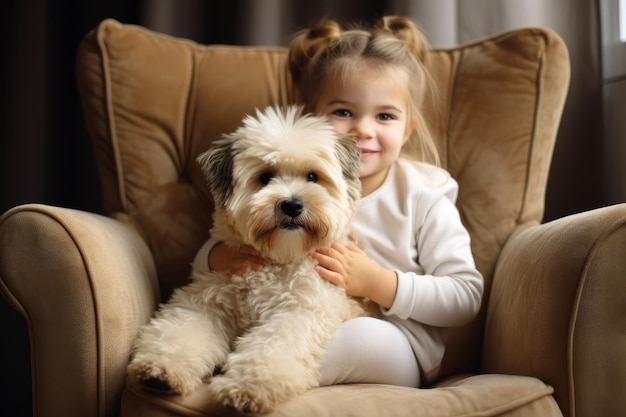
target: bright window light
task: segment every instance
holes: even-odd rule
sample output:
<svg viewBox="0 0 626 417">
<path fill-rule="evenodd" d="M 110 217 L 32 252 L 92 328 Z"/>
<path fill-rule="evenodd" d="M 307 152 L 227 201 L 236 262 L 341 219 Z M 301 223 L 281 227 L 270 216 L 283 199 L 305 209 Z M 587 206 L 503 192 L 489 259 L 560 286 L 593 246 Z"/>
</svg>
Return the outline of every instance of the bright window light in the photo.
<svg viewBox="0 0 626 417">
<path fill-rule="evenodd" d="M 619 0 L 619 25 L 620 41 L 622 42 L 626 42 L 626 0 Z"/>
</svg>

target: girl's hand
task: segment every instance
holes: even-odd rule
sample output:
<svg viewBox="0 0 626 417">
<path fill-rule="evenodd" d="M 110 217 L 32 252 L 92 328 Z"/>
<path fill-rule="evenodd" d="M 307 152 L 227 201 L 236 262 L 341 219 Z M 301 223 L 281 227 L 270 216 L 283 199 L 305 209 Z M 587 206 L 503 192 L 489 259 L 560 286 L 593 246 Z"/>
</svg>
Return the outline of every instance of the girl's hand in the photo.
<svg viewBox="0 0 626 417">
<path fill-rule="evenodd" d="M 335 243 L 329 248 L 319 250 L 309 255 L 319 263 L 315 268 L 320 276 L 330 282 L 345 289 L 347 295 L 357 297 L 366 297 L 385 308 L 390 308 L 394 300 L 397 287 L 397 278 L 395 272 L 383 268 L 374 262 L 359 248 L 352 244 Z"/>
<path fill-rule="evenodd" d="M 211 251 L 209 255 L 209 266 L 212 271 L 224 273 L 230 277 L 234 275 L 243 275 L 251 269 L 257 271 L 267 265 L 268 261 L 260 256 L 259 252 L 251 246 L 242 246 L 236 251 L 222 242 L 219 242 Z"/>
</svg>

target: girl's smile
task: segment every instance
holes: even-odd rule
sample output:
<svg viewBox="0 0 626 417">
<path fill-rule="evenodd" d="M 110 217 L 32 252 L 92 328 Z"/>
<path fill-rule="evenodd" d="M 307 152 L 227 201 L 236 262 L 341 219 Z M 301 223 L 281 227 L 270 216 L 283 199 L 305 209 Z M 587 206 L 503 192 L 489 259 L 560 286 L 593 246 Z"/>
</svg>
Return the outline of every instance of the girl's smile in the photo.
<svg viewBox="0 0 626 417">
<path fill-rule="evenodd" d="M 365 148 L 361 148 L 361 151 L 362 159 L 365 159 L 371 156 L 372 156 L 378 152 L 379 151 L 371 149 Z"/>
</svg>

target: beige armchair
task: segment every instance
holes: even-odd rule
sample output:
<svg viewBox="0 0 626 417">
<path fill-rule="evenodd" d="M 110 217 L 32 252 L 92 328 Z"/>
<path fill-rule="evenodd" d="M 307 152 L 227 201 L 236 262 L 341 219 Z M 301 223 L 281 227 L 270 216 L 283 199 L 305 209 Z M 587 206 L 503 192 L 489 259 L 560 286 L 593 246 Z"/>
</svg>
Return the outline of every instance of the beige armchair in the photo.
<svg viewBox="0 0 626 417">
<path fill-rule="evenodd" d="M 99 166 L 106 216 L 38 204 L 15 207 L 0 218 L 0 289 L 4 297 L 26 318 L 31 342 L 34 414 L 38 416 L 195 416 L 230 415 L 231 411 L 218 409 L 202 388 L 188 397 L 161 396 L 125 387 L 125 371 L 131 345 L 141 324 L 147 321 L 160 301 L 187 279 L 194 253 L 208 236 L 213 204 L 195 159 L 219 134 L 235 129 L 243 115 L 270 104 L 293 103 L 294 92 L 285 67 L 286 52 L 281 48 L 206 46 L 107 20 L 86 36 L 78 52 L 77 71 L 84 112 Z M 609 207 L 541 224 L 549 165 L 569 80 L 569 57 L 563 41 L 548 29 L 526 29 L 505 33 L 479 42 L 431 52 L 431 67 L 441 90 L 445 113 L 427 115 L 437 138 L 443 164 L 460 183 L 459 209 L 471 236 L 476 261 L 487 282 L 482 312 L 470 326 L 453 330 L 439 383 L 427 390 L 378 385 L 346 385 L 315 389 L 275 410 L 274 416 L 626 416 L 626 205 Z"/>
</svg>

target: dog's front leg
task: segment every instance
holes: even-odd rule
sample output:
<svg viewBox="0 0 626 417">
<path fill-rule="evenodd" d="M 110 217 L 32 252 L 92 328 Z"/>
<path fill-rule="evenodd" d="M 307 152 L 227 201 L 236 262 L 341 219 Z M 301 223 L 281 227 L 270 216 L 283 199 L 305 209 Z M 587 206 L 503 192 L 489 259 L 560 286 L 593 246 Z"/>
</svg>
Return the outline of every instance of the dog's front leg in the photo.
<svg viewBox="0 0 626 417">
<path fill-rule="evenodd" d="M 230 343 L 236 330 L 228 322 L 228 318 L 231 314 L 226 306 L 210 309 L 206 305 L 218 306 L 214 301 L 210 301 L 211 295 L 205 295 L 202 300 L 198 300 L 199 290 L 192 284 L 176 291 L 171 300 L 163 306 L 150 323 L 142 328 L 133 350 L 133 355 L 127 371 L 131 382 L 140 384 L 148 388 L 166 392 L 186 395 L 192 392 L 208 377 L 213 373 L 215 367 L 223 364 L 230 349 Z"/>
<path fill-rule="evenodd" d="M 271 411 L 276 405 L 319 385 L 319 366 L 325 347 L 339 325 L 341 320 L 336 316 L 327 312 L 325 317 L 311 311 L 301 310 L 273 314 L 272 318 L 253 328 L 239 339 L 224 368 L 225 374 L 212 379 L 209 388 L 222 404 L 244 412 L 263 413 Z"/>
</svg>

